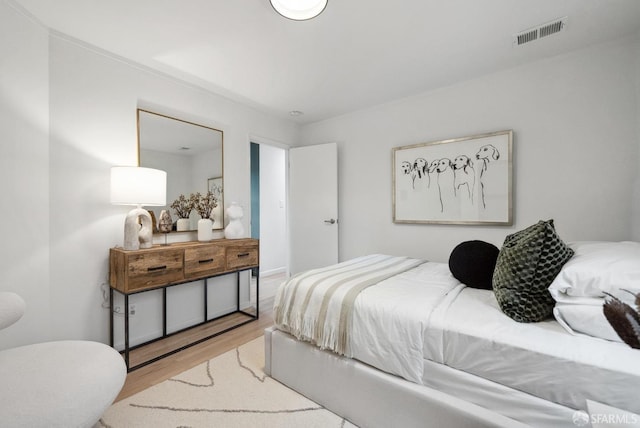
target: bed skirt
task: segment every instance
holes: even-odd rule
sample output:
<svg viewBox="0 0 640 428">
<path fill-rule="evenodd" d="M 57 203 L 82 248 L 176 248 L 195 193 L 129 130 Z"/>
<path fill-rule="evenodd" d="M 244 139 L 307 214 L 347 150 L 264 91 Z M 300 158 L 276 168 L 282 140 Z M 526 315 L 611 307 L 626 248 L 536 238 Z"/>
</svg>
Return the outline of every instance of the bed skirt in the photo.
<svg viewBox="0 0 640 428">
<path fill-rule="evenodd" d="M 314 347 L 272 327 L 265 330 L 265 372 L 275 379 L 358 426 L 370 428 L 395 426 L 420 428 L 449 426 L 454 427 L 494 427 L 512 428 L 528 426 L 515 420 L 474 404 L 425 386 L 419 385 L 380 371 L 360 362 Z"/>
</svg>

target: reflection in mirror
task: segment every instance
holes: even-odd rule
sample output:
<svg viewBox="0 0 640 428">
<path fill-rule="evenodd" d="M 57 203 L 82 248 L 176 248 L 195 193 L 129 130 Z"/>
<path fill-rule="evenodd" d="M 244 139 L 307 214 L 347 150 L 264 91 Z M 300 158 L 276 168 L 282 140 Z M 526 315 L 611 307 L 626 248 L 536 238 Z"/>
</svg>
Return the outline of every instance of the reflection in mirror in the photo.
<svg viewBox="0 0 640 428">
<path fill-rule="evenodd" d="M 224 228 L 223 206 L 223 131 L 145 110 L 138 109 L 138 127 L 139 165 L 167 171 L 167 206 L 155 208 L 155 217 L 158 218 L 162 209 L 170 210 L 174 225 L 179 217 L 171 205 L 181 194 L 188 198 L 190 194 L 198 192 L 204 195 L 208 190 L 212 190 L 218 199 L 218 206 L 213 210 L 214 230 Z M 201 218 L 194 209 L 190 214 L 188 230 L 197 230 L 197 221 Z"/>
</svg>

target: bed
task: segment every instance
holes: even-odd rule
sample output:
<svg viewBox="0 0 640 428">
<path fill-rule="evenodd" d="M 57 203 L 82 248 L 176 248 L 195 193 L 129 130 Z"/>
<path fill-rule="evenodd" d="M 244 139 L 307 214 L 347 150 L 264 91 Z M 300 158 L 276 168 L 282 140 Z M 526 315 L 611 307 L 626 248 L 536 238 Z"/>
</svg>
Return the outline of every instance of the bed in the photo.
<svg viewBox="0 0 640 428">
<path fill-rule="evenodd" d="M 265 369 L 272 377 L 361 427 L 489 426 L 500 427 L 534 426 L 549 427 L 597 425 L 599 416 L 629 426 L 640 425 L 640 399 L 640 352 L 611 337 L 596 337 L 572 330 L 559 313 L 538 322 L 518 322 L 506 315 L 493 290 L 473 288 L 462 283 L 452 275 L 448 264 L 386 255 L 368 255 L 296 276 L 279 288 L 274 309 L 276 325 L 265 332 Z M 552 296 L 566 305 L 587 303 L 592 306 L 604 297 L 601 288 L 590 281 L 591 295 L 585 296 L 567 286 L 576 264 L 567 262 L 558 276 L 563 284 L 556 284 Z M 579 262 L 584 259 L 592 270 L 595 265 L 588 246 L 576 244 L 570 254 Z M 631 243 L 626 271 L 639 269 L 640 243 Z M 615 278 L 632 288 L 639 285 L 640 275 L 634 271 Z M 612 258 L 620 262 L 617 245 Z M 348 305 L 350 316 L 344 317 L 344 310 Z M 607 289 L 612 292 L 610 275 Z"/>
</svg>

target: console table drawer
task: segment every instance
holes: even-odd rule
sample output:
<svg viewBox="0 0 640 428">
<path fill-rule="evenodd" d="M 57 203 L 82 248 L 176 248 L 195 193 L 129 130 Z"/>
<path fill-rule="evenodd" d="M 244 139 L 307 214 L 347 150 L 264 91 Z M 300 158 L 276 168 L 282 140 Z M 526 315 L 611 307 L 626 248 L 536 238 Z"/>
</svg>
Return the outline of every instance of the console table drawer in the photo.
<svg viewBox="0 0 640 428">
<path fill-rule="evenodd" d="M 242 245 L 244 246 L 232 247 L 227 248 L 227 269 L 231 270 L 240 268 L 257 266 L 259 262 L 258 251 L 258 245 Z"/>
<path fill-rule="evenodd" d="M 128 291 L 157 286 L 181 280 L 183 277 L 183 252 L 179 250 L 168 250 L 134 254 L 128 256 L 127 271 L 127 287 Z"/>
<path fill-rule="evenodd" d="M 110 286 L 124 293 L 133 293 L 152 288 L 168 286 L 256 267 L 259 265 L 259 241 L 254 239 L 246 238 L 245 239 L 229 240 L 223 239 L 204 242 L 193 241 L 162 246 L 156 245 L 149 249 L 131 250 L 124 250 L 120 248 L 110 248 Z"/>
<path fill-rule="evenodd" d="M 154 287 L 181 280 L 183 276 L 183 250 L 166 250 L 160 251 L 152 250 L 129 252 L 118 249 L 111 249 L 110 260 L 110 286 L 126 293 Z"/>
<path fill-rule="evenodd" d="M 204 277 L 213 275 L 225 271 L 225 252 L 224 247 L 212 245 L 201 246 L 185 249 L 185 278 L 191 278 Z"/>
</svg>

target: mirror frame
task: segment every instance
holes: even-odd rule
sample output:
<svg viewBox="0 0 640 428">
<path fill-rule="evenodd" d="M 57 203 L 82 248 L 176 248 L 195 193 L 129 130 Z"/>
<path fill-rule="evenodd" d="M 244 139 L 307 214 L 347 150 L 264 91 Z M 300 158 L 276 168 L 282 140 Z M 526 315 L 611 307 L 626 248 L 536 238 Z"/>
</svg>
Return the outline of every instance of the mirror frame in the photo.
<svg viewBox="0 0 640 428">
<path fill-rule="evenodd" d="M 207 188 L 209 188 L 210 180 L 215 179 L 220 179 L 222 183 L 222 190 L 220 200 L 218 204 L 220 215 L 221 226 L 212 228 L 215 231 L 222 231 L 225 225 L 224 218 L 224 131 L 220 129 L 204 125 L 188 120 L 182 119 L 172 116 L 143 108 L 136 108 L 136 115 L 137 137 L 137 165 L 141 167 L 141 153 L 142 149 L 141 140 L 141 132 L 140 113 L 147 113 L 167 119 L 172 120 L 218 132 L 220 133 L 220 144 L 221 142 L 220 155 L 221 171 L 220 175 L 216 175 L 207 179 Z M 166 206 L 174 220 L 174 225 L 177 220 L 176 213 L 170 206 L 173 201 L 167 200 Z M 193 228 L 185 231 L 179 231 L 180 233 L 197 231 L 197 229 Z M 185 194 L 186 198 L 191 193 L 195 193 L 197 190 Z M 161 233 L 154 227 L 154 234 Z M 173 229 L 171 233 L 179 232 Z M 195 217 L 200 217 L 196 212 Z M 193 211 L 190 218 L 194 216 Z M 171 178 L 167 177 L 168 181 Z"/>
</svg>

